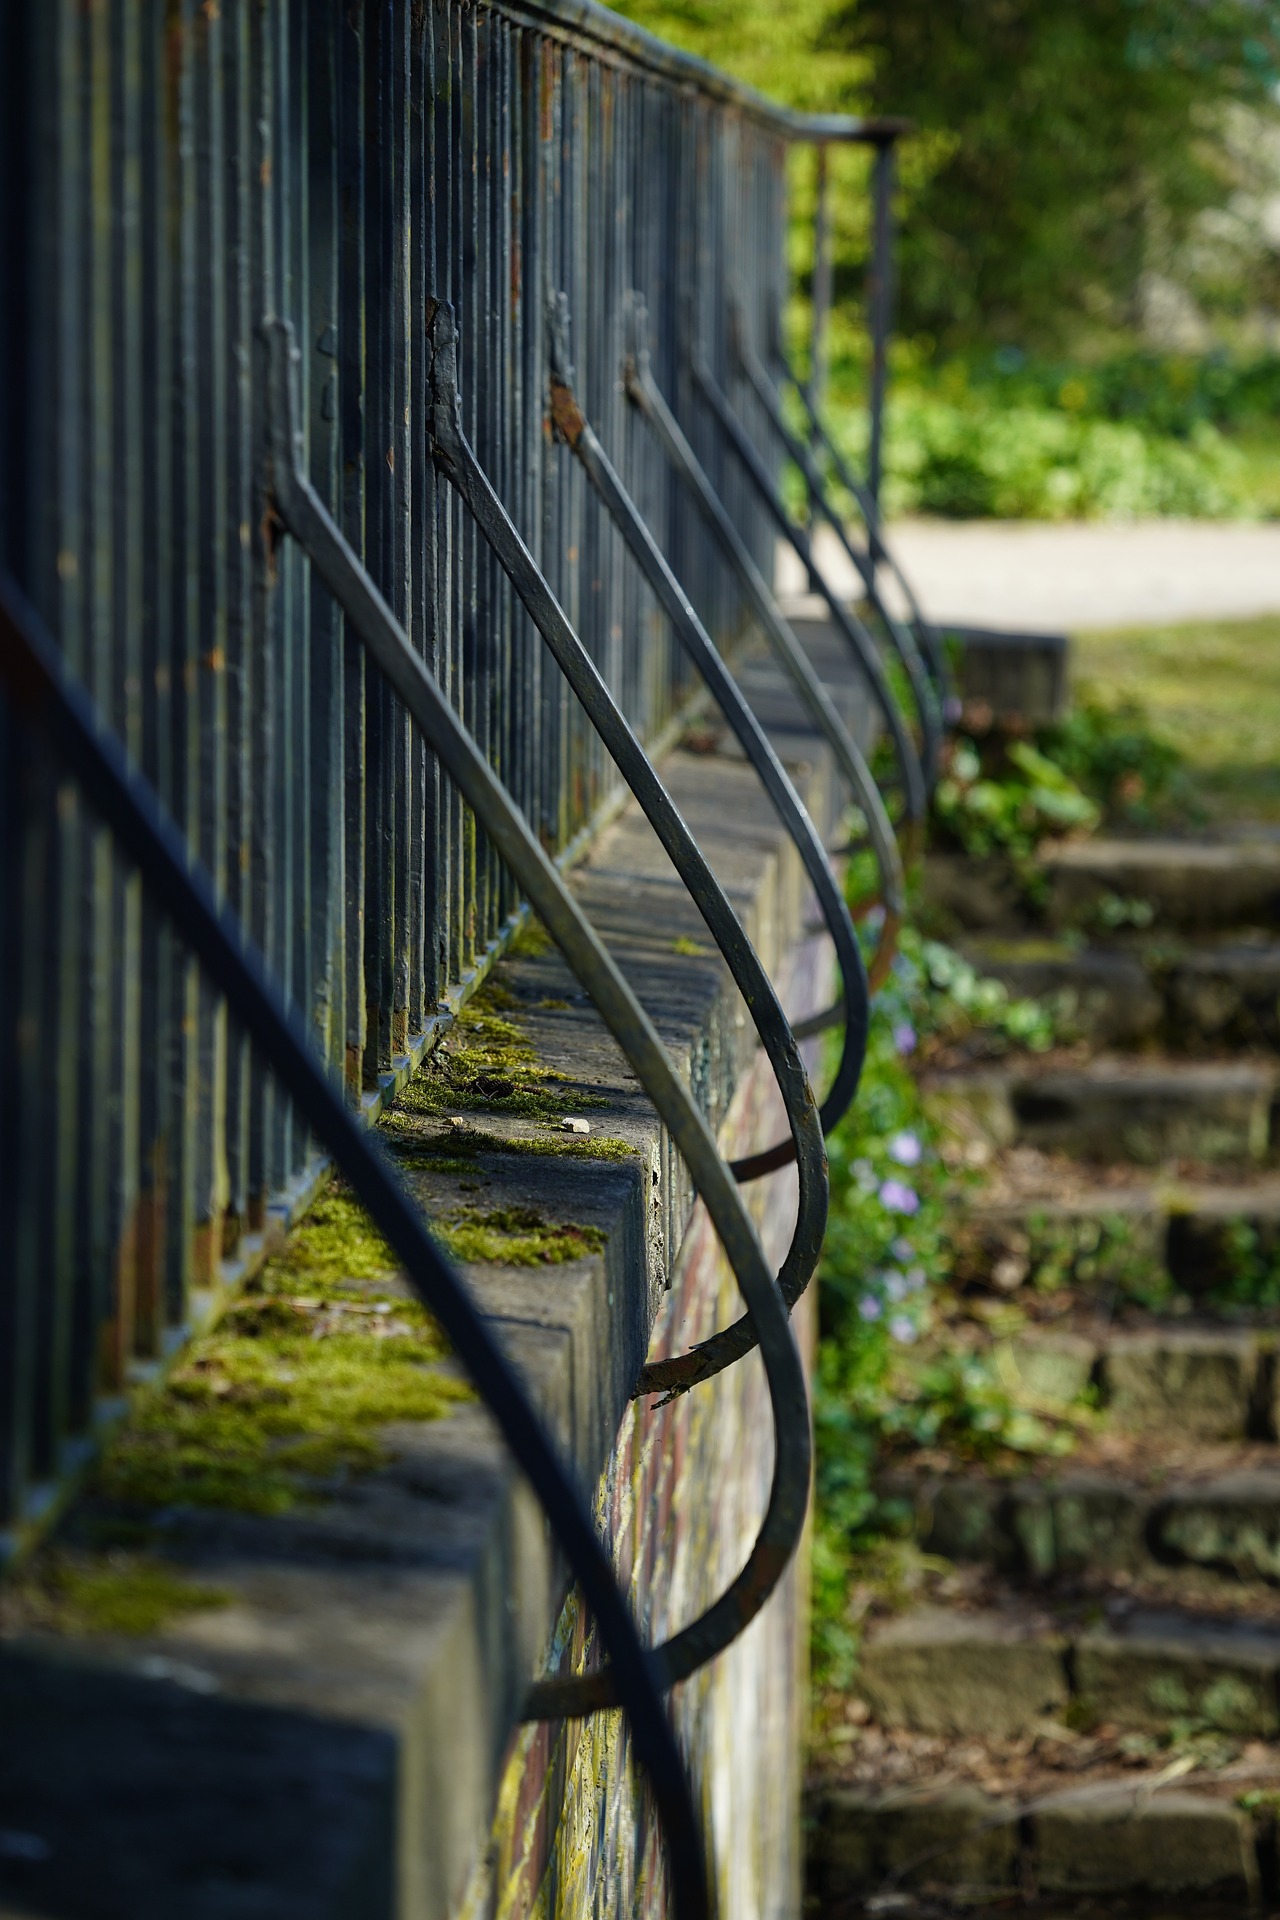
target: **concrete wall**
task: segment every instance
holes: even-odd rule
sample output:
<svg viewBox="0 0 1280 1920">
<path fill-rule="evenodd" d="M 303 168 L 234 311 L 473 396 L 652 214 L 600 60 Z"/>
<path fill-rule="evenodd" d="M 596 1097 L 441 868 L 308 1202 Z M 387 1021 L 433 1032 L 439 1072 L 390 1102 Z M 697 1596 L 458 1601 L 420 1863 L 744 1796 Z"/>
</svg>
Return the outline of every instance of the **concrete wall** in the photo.
<svg viewBox="0 0 1280 1920">
<path fill-rule="evenodd" d="M 745 1558 L 767 1499 L 772 1459 L 771 1418 L 763 1368 L 755 1355 L 668 1406 L 631 1402 L 598 1489 L 596 1512 L 652 1642 L 687 1623 L 730 1582 Z M 723 1657 L 676 1690 L 676 1720 L 699 1796 L 722 1914 L 737 1920 L 788 1920 L 800 1910 L 799 1800 L 807 1673 L 807 1546 L 768 1605 Z M 631 1761 L 624 1716 L 614 1711 L 590 1722 L 521 1728 L 508 1753 L 488 1852 L 469 1889 L 462 1920 L 614 1920 L 614 1916 L 660 1916 L 668 1910 L 652 1812 Z M 654 1330 L 651 1358 L 681 1351 L 739 1315 L 736 1287 L 701 1207 L 696 1209 Z M 760 1060 L 738 1090 L 721 1139 L 727 1154 L 744 1153 L 778 1138 L 786 1124 L 768 1065 Z M 789 1169 L 756 1184 L 750 1198 L 768 1253 L 780 1262 L 794 1221 L 795 1179 Z M 792 1010 L 816 1007 L 829 953 L 824 942 L 809 941 L 786 969 L 784 1003 Z M 558 1671 L 580 1670 L 592 1647 L 573 1597 L 556 1622 L 551 1665 Z M 806 1359 L 811 1357 L 814 1328 L 813 1296 L 805 1296 L 793 1319 Z"/>
<path fill-rule="evenodd" d="M 578 1920 L 664 1911 L 657 1833 L 629 1765 L 621 1715 L 568 1726 L 523 1728 L 518 1717 L 532 1676 L 590 1656 L 548 1523 L 481 1406 L 461 1403 L 445 1417 L 387 1427 L 384 1463 L 332 1479 L 314 1500 L 275 1514 L 174 1506 L 129 1519 L 147 1555 L 222 1597 L 134 1635 L 101 1629 L 68 1634 L 14 1594 L 0 1614 L 0 1829 L 21 1836 L 25 1853 L 0 1852 L 0 1910 L 102 1920 Z M 687 1175 L 635 1078 L 556 952 L 522 952 L 502 959 L 495 984 L 532 1049 L 620 1151 L 604 1158 L 547 1158 L 546 1120 L 507 1111 L 467 1114 L 482 1141 L 464 1161 L 430 1150 L 459 1139 L 448 1112 L 407 1108 L 383 1136 L 427 1216 L 447 1219 L 482 1187 L 485 1207 L 520 1205 L 598 1229 L 599 1248 L 560 1265 L 469 1264 L 473 1291 L 596 1502 L 645 1631 L 654 1640 L 691 1620 L 740 1568 L 766 1501 L 773 1427 L 760 1367 L 752 1357 L 665 1409 L 629 1399 L 645 1355 L 680 1350 L 739 1313 L 733 1287 L 693 1200 Z M 725 1916 L 781 1920 L 799 1910 L 798 1782 L 805 1567 L 800 1561 L 736 1645 L 679 1690 L 674 1710 L 697 1784 Z M 574 889 L 657 1021 L 664 1040 L 729 1154 L 777 1139 L 784 1122 L 740 998 L 652 833 L 632 808 L 615 822 L 574 875 Z M 671 754 L 663 774 L 795 1018 L 814 1010 L 828 985 L 828 945 L 805 931 L 811 908 L 801 868 L 751 770 L 728 748 Z M 778 681 L 750 659 L 751 694 L 819 823 L 833 815 L 829 766 Z M 747 1190 L 776 1264 L 788 1242 L 796 1176 L 786 1170 Z M 62 1529 L 75 1551 L 89 1550 L 104 1517 L 91 1492 Z"/>
</svg>

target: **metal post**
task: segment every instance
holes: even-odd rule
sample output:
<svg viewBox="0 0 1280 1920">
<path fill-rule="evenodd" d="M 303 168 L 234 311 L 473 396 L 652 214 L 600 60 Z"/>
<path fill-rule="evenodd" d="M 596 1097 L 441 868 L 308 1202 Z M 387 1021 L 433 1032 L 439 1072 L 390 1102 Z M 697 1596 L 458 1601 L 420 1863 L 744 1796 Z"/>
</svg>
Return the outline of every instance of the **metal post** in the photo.
<svg viewBox="0 0 1280 1920">
<path fill-rule="evenodd" d="M 828 145 L 822 141 L 816 148 L 817 175 L 814 226 L 814 261 L 813 265 L 811 359 L 809 384 L 814 412 L 821 413 L 825 402 L 828 366 L 828 329 L 832 298 L 832 277 Z"/>
<path fill-rule="evenodd" d="M 869 294 L 872 356 L 869 403 L 870 425 L 868 488 L 873 502 L 879 509 L 883 458 L 883 428 L 887 373 L 887 349 L 893 304 L 893 250 L 892 199 L 894 172 L 894 146 L 892 136 L 877 142 L 873 170 L 873 231 Z"/>
</svg>

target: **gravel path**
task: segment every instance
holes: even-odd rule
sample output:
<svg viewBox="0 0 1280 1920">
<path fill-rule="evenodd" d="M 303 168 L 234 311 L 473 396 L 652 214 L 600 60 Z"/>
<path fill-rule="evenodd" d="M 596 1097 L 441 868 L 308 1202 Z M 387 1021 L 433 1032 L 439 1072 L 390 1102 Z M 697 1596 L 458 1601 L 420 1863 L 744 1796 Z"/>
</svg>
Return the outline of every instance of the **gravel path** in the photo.
<svg viewBox="0 0 1280 1920">
<path fill-rule="evenodd" d="M 909 520 L 893 526 L 891 539 L 927 615 L 938 621 L 998 629 L 1065 630 L 1255 616 L 1280 611 L 1280 525 L 1163 520 L 1124 524 Z M 818 535 L 818 558 L 843 590 L 852 594 L 856 575 L 833 536 L 824 528 Z M 779 587 L 789 596 L 804 593 L 806 580 L 793 555 L 784 549 L 779 558 Z"/>
</svg>

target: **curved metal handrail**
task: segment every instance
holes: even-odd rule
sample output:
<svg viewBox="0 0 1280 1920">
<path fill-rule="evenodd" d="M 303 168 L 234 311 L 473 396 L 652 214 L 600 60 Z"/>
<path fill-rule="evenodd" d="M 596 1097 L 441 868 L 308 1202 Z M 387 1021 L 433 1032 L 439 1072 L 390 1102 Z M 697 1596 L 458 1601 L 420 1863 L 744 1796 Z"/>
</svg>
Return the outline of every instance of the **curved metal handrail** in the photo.
<svg viewBox="0 0 1280 1920">
<path fill-rule="evenodd" d="M 784 449 L 801 472 L 811 502 L 834 531 L 860 578 L 906 673 L 921 726 L 923 774 L 930 792 L 936 783 L 943 722 L 938 693 L 913 634 L 893 616 L 878 591 L 874 567 L 850 539 L 845 524 L 830 501 L 808 446 L 795 434 L 788 423 L 777 388 L 749 342 L 739 303 L 732 306 L 731 340 L 738 363 L 766 413 Z"/>
<path fill-rule="evenodd" d="M 866 821 L 870 845 L 876 857 L 884 919 L 867 971 L 869 991 L 874 992 L 888 977 L 905 908 L 905 882 L 900 853 L 878 788 L 864 757 L 808 657 L 800 645 L 734 523 L 680 427 L 652 373 L 646 339 L 643 300 L 633 294 L 631 312 L 632 339 L 623 375 L 628 396 L 646 419 L 673 466 L 691 491 L 727 562 L 737 576 L 775 658 L 832 751 L 834 759 Z M 800 1038 L 823 1030 L 839 1012 L 838 1005 L 803 1021 L 795 1030 Z"/>
<path fill-rule="evenodd" d="M 795 1553 L 806 1515 L 812 1456 L 806 1384 L 784 1304 L 742 1199 L 704 1118 L 673 1065 L 652 1023 L 535 836 L 328 513 L 306 474 L 293 404 L 291 364 L 296 358 L 290 327 L 270 320 L 265 328 L 275 370 L 268 433 L 274 508 L 342 609 L 349 626 L 415 722 L 595 1005 L 644 1087 L 683 1159 L 711 1219 L 755 1328 L 775 1421 L 775 1458 L 766 1511 L 744 1566 L 721 1595 L 700 1616 L 650 1653 L 651 1666 L 663 1688 L 677 1684 L 724 1650 L 763 1606 Z M 617 1672 L 608 1666 L 593 1673 L 534 1682 L 525 1709 L 525 1718 L 577 1717 L 620 1703 Z M 535 564 L 512 527 L 521 554 L 539 580 Z"/>
<path fill-rule="evenodd" d="M 689 1780 L 659 1693 L 666 1682 L 656 1656 L 646 1651 L 584 1502 L 516 1374 L 451 1263 L 429 1237 L 420 1215 L 368 1133 L 349 1112 L 296 1012 L 287 1004 L 231 911 L 216 894 L 150 787 L 102 725 L 88 696 L 70 678 L 56 647 L 7 576 L 0 577 L 0 678 L 25 719 L 42 727 L 65 765 L 262 1057 L 295 1103 L 310 1132 L 336 1163 L 401 1262 L 414 1293 L 441 1325 L 548 1515 L 611 1655 L 616 1694 L 626 1706 L 639 1759 L 647 1772 L 663 1828 L 676 1907 L 683 1920 L 710 1920 L 712 1909 L 706 1861 Z M 453 757 L 476 774 L 483 763 L 475 746 L 454 726 Z M 541 861 L 547 888 L 561 883 L 527 830 L 522 851 L 531 869 Z M 501 824 L 520 837 L 512 820 Z"/>
<path fill-rule="evenodd" d="M 714 413 L 766 509 L 808 571 L 828 605 L 833 620 L 857 662 L 890 735 L 901 779 L 905 820 L 912 842 L 922 835 L 928 798 L 920 759 L 891 688 L 872 638 L 836 593 L 815 560 L 807 530 L 792 522 L 760 455 L 696 346 L 690 358 L 695 382 Z"/>
<path fill-rule="evenodd" d="M 670 620 L 672 628 L 714 698 L 799 853 L 834 945 L 842 984 L 843 1042 L 840 1061 L 819 1113 L 823 1132 L 832 1131 L 849 1107 L 856 1092 L 866 1048 L 869 1013 L 869 993 L 864 960 L 844 896 L 813 822 L 781 762 L 622 482 L 574 394 L 567 359 L 567 303 L 563 294 L 555 297 L 552 333 L 551 414 L 553 427 L 577 457 Z M 789 1162 L 795 1155 L 791 1142 L 783 1141 L 731 1164 L 738 1180 L 754 1179 Z"/>
<path fill-rule="evenodd" d="M 787 369 L 787 379 L 801 400 L 813 434 L 817 436 L 840 482 L 855 501 L 866 528 L 873 579 L 875 565 L 884 564 L 895 580 L 907 606 L 910 621 L 943 704 L 943 723 L 955 718 L 953 677 L 937 628 L 925 616 L 907 574 L 884 536 L 882 518 L 874 497 L 848 466 L 816 407 L 806 386 Z"/>
<path fill-rule="evenodd" d="M 456 365 L 456 330 L 453 312 L 442 302 L 430 319 L 433 453 L 437 464 L 456 489 L 499 560 L 543 638 L 681 876 L 742 993 L 781 1089 L 792 1137 L 777 1164 L 796 1159 L 800 1200 L 792 1240 L 777 1277 L 783 1297 L 790 1304 L 801 1295 L 816 1267 L 825 1233 L 829 1192 L 822 1123 L 794 1035 L 767 974 L 720 885 L 653 766 L 519 536 L 471 448 L 461 424 Z"/>
</svg>

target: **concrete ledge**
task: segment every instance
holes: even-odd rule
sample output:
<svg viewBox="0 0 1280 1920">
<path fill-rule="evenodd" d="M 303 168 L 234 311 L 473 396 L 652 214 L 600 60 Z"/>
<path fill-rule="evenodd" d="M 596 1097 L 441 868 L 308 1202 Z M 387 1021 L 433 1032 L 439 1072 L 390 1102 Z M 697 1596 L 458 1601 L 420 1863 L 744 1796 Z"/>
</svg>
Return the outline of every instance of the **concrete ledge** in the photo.
<svg viewBox="0 0 1280 1920">
<path fill-rule="evenodd" d="M 566 1584 L 544 1520 L 480 1408 L 464 1406 L 445 1420 L 387 1430 L 390 1464 L 335 1485 L 322 1505 L 271 1519 L 182 1510 L 159 1514 L 154 1550 L 232 1595 L 231 1605 L 183 1615 L 152 1636 L 67 1639 L 12 1624 L 0 1646 L 0 1828 L 19 1839 L 0 1851 L 0 1897 L 39 1911 L 138 1920 L 307 1920 L 320 1915 L 442 1920 L 458 1910 L 494 1817 L 496 1791 L 526 1685 L 546 1663 Z M 546 1215 L 600 1228 L 604 1251 L 548 1269 L 474 1267 L 469 1274 L 489 1315 L 590 1489 L 600 1484 L 692 1217 L 690 1185 L 634 1078 L 556 953 L 502 960 L 496 974 L 540 1059 L 568 1075 L 566 1112 L 586 1096 L 592 1132 L 626 1142 L 624 1160 L 545 1158 L 546 1126 L 508 1113 L 465 1115 L 472 1141 L 463 1170 L 414 1149 L 448 1135 L 449 1116 L 419 1116 L 387 1135 L 428 1211 L 450 1208 L 482 1184 L 486 1207 L 533 1200 Z M 779 1129 L 771 1074 L 759 1063 L 744 1009 L 688 898 L 645 824 L 632 811 L 608 831 L 573 884 L 656 1020 L 704 1108 L 733 1151 Z M 664 768 L 673 793 L 795 1013 L 809 1012 L 826 988 L 825 941 L 801 938 L 810 911 L 803 873 L 750 769 L 727 755 L 676 753 Z M 778 684 L 770 692 L 776 739 L 821 826 L 834 809 L 826 760 Z M 751 1190 L 772 1257 L 788 1240 L 795 1176 L 788 1171 Z"/>
<path fill-rule="evenodd" d="M 886 1624 L 867 1637 L 859 1667 L 859 1686 L 883 1723 L 938 1735 L 1018 1736 L 1065 1707 L 1068 1698 L 1064 1638 L 1042 1632 L 1037 1623 L 1017 1615 L 957 1613 L 944 1608 L 922 1607 Z"/>
</svg>

